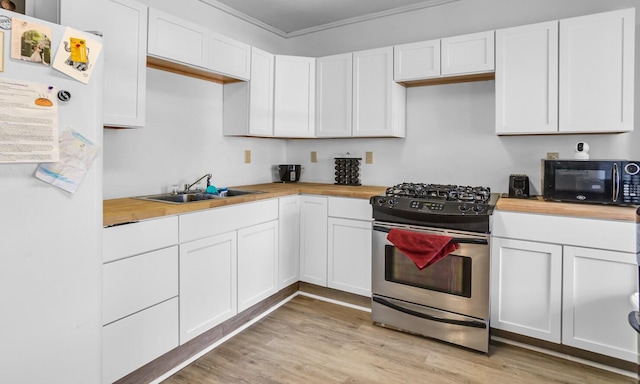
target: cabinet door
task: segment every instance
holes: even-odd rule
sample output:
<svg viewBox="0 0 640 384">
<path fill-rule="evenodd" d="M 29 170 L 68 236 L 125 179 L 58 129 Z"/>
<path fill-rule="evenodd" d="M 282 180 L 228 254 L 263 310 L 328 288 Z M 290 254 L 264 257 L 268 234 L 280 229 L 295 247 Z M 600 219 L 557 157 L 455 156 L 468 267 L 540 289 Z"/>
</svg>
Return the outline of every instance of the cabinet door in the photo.
<svg viewBox="0 0 640 384">
<path fill-rule="evenodd" d="M 393 81 L 393 47 L 383 48 L 357 52 L 353 53 L 353 136 L 386 137 L 404 137 L 406 129 L 405 125 L 406 89 Z"/>
<path fill-rule="evenodd" d="M 562 256 L 562 247 L 558 245 L 500 238 L 495 236 L 492 240 L 491 265 L 491 327 L 557 343 L 561 342 Z"/>
<path fill-rule="evenodd" d="M 352 53 L 344 54 L 319 58 L 317 60 L 316 84 L 317 88 L 316 101 L 316 137 L 347 137 L 352 135 Z"/>
<path fill-rule="evenodd" d="M 157 10 L 153 8 L 149 8 L 148 43 L 148 54 L 154 56 L 168 60 L 205 68 L 207 61 L 208 35 L 208 30 L 201 26 L 187 21 Z"/>
<path fill-rule="evenodd" d="M 568 345 L 636 363 L 638 359 L 637 333 L 627 324 L 627 316 L 633 309 L 628 297 L 638 290 L 637 281 L 638 271 L 635 254 L 609 251 L 587 248 L 564 246 L 563 318 L 562 343 Z"/>
<path fill-rule="evenodd" d="M 351 220 L 330 217 L 328 221 L 328 287 L 369 297 L 371 296 L 371 251 L 372 243 L 371 222 L 367 221 Z"/>
<path fill-rule="evenodd" d="M 241 312 L 278 291 L 278 220 L 238 230 L 238 312 Z"/>
<path fill-rule="evenodd" d="M 111 383 L 146 364 L 178 346 L 178 298 L 176 297 L 103 327 L 102 334 L 102 371 L 103 383 Z"/>
<path fill-rule="evenodd" d="M 90 2 L 77 0 L 60 0 L 61 24 L 72 26 L 77 29 L 99 31 L 103 34 L 104 75 L 103 98 L 104 125 L 112 127 L 132 128 L 144 127 L 145 123 L 147 33 L 147 6 L 132 0 L 103 0 Z"/>
<path fill-rule="evenodd" d="M 299 276 L 300 233 L 300 199 L 297 195 L 279 199 L 279 258 L 279 271 L 278 275 L 279 283 L 279 290 L 299 281 Z"/>
<path fill-rule="evenodd" d="M 313 137 L 315 133 L 315 58 L 291 56 L 276 55 L 275 60 L 274 131 L 275 136 L 284 137 Z"/>
<path fill-rule="evenodd" d="M 251 66 L 251 79 L 249 83 L 250 88 L 249 115 L 249 135 L 269 136 L 273 135 L 274 68 L 275 64 L 274 55 L 258 49 L 254 47 L 251 54 L 252 59 Z"/>
<path fill-rule="evenodd" d="M 300 280 L 306 282 L 322 286 L 327 286 L 327 197 L 307 196 L 300 196 Z"/>
<path fill-rule="evenodd" d="M 494 31 L 483 32 L 441 39 L 441 72 L 443 76 L 450 75 L 459 75 L 486 72 L 490 72 L 494 70 Z"/>
<path fill-rule="evenodd" d="M 439 39 L 427 41 L 394 46 L 394 81 L 398 82 L 416 80 L 436 77 L 440 76 L 441 69 L 440 46 L 442 42 Z"/>
<path fill-rule="evenodd" d="M 180 345 L 188 341 L 237 314 L 237 262 L 236 231 L 179 245 L 180 248 Z"/>
<path fill-rule="evenodd" d="M 628 9 L 567 19 L 560 21 L 560 34 L 559 101 L 560 105 L 559 120 L 559 128 L 561 132 L 624 132 L 633 130 L 635 9 Z"/>
<path fill-rule="evenodd" d="M 103 23 L 104 39 L 104 63 L 105 67 L 104 76 L 104 125 L 116 127 L 145 127 L 146 73 L 147 27 L 147 6 L 130 0 L 111 0 L 106 2 L 106 13 L 111 20 L 118 20 L 118 23 L 108 22 Z"/>
<path fill-rule="evenodd" d="M 251 80 L 247 82 L 239 82 L 225 83 L 223 94 L 223 134 L 230 136 L 256 136 L 269 137 L 273 136 L 274 65 L 275 65 L 274 55 L 254 47 L 251 50 Z"/>
<path fill-rule="evenodd" d="M 558 21 L 504 29 L 496 31 L 496 61 L 495 76 L 496 98 L 496 134 L 528 134 L 557 132 L 558 128 Z"/>
<path fill-rule="evenodd" d="M 208 39 L 208 59 L 206 63 L 206 67 L 218 73 L 235 78 L 245 80 L 250 80 L 251 56 L 251 46 L 222 35 L 209 31 Z"/>
</svg>

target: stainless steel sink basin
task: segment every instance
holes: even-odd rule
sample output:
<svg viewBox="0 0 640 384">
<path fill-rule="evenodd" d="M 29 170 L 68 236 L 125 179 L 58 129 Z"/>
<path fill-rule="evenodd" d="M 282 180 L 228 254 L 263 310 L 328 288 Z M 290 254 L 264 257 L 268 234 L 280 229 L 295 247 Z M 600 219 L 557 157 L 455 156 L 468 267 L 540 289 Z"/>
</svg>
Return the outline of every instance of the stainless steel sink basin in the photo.
<svg viewBox="0 0 640 384">
<path fill-rule="evenodd" d="M 229 197 L 246 195 L 249 194 L 264 193 L 260 191 L 251 191 L 235 190 L 228 190 L 226 196 L 217 195 L 200 192 L 194 192 L 174 194 L 169 193 L 152 195 L 133 197 L 137 199 L 153 201 L 176 204 L 182 204 L 192 202 L 196 202 L 214 199 L 224 199 Z"/>
</svg>

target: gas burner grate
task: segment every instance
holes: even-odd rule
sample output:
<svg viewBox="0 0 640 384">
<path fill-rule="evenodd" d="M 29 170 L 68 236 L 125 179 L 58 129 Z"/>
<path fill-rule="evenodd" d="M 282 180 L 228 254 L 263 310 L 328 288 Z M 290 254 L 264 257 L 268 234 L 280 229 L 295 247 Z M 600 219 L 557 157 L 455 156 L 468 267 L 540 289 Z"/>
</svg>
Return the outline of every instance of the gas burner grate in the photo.
<svg viewBox="0 0 640 384">
<path fill-rule="evenodd" d="M 407 197 L 432 199 L 450 201 L 464 202 L 487 203 L 491 198 L 490 188 L 479 186 L 474 187 L 470 186 L 447 185 L 439 184 L 411 183 L 402 183 L 386 189 L 386 196 L 400 197 L 403 196 Z"/>
</svg>

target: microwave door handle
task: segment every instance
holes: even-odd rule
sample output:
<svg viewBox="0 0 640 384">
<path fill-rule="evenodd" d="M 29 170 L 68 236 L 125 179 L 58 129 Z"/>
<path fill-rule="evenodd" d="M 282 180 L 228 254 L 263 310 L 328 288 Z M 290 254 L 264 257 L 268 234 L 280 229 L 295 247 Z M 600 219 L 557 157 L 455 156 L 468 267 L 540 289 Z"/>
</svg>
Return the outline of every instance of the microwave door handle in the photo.
<svg viewBox="0 0 640 384">
<path fill-rule="evenodd" d="M 613 182 L 612 199 L 613 203 L 617 201 L 619 196 L 620 182 L 620 176 L 618 168 L 616 163 L 614 163 L 613 166 L 612 176 Z"/>
</svg>

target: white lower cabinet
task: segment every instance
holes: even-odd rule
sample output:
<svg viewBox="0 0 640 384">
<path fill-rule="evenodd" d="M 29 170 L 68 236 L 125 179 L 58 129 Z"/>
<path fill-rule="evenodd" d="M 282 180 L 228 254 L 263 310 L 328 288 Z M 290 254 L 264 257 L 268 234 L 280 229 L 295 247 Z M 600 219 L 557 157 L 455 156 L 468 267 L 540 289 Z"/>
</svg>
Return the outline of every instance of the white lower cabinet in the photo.
<svg viewBox="0 0 640 384">
<path fill-rule="evenodd" d="M 300 280 L 306 282 L 322 286 L 327 286 L 327 197 L 313 196 L 306 196 L 300 196 Z"/>
<path fill-rule="evenodd" d="M 317 285 L 365 296 L 371 296 L 371 230 L 372 216 L 370 202 L 365 199 L 333 197 L 307 196 L 303 195 L 300 198 L 300 280 Z"/>
<path fill-rule="evenodd" d="M 178 254 L 177 239 L 178 221 L 176 217 L 167 217 L 103 229 L 103 338 L 102 351 L 103 383 L 111 383 L 178 346 Z"/>
<path fill-rule="evenodd" d="M 327 278 L 328 287 L 364 296 L 371 297 L 371 278 L 372 232 L 372 210 L 368 200 L 362 199 L 335 197 L 328 197 L 328 244 L 327 265 L 328 269 Z"/>
<path fill-rule="evenodd" d="M 636 226 L 634 222 L 577 218 L 562 216 L 532 214 L 497 211 L 494 215 L 492 246 L 491 303 L 491 327 L 570 346 L 636 363 L 638 359 L 637 334 L 627 323 L 627 315 L 633 309 L 628 297 L 638 290 L 635 239 Z"/>
<path fill-rule="evenodd" d="M 632 253 L 618 252 L 578 247 L 564 246 L 563 321 L 562 343 L 567 345 L 634 362 L 638 361 L 638 351 L 636 333 L 628 324 L 626 315 L 632 310 L 629 300 L 630 294 L 637 291 L 637 268 L 636 256 Z"/>
<path fill-rule="evenodd" d="M 111 383 L 149 362 L 178 346 L 178 297 L 174 298 L 132 315 L 126 318 L 103 327 L 103 383 Z"/>
<path fill-rule="evenodd" d="M 278 220 L 269 222 L 238 230 L 238 252 L 237 256 L 238 264 L 238 313 L 243 311 L 278 291 Z"/>
<path fill-rule="evenodd" d="M 328 217 L 328 287 L 364 296 L 371 296 L 371 222 L 330 217 Z"/>
<path fill-rule="evenodd" d="M 186 243 L 180 245 L 180 345 L 184 343 L 237 314 L 237 248 L 236 231 Z"/>
<path fill-rule="evenodd" d="M 557 343 L 561 343 L 561 322 L 562 304 L 561 300 L 562 284 L 562 247 L 559 245 L 494 237 L 492 241 L 491 262 L 491 327 Z"/>
<path fill-rule="evenodd" d="M 299 274 L 300 234 L 300 197 L 297 195 L 280 198 L 279 201 L 279 227 L 278 231 L 279 239 L 279 255 L 278 259 L 279 269 L 278 276 L 280 290 L 290 285 L 299 281 Z"/>
</svg>

